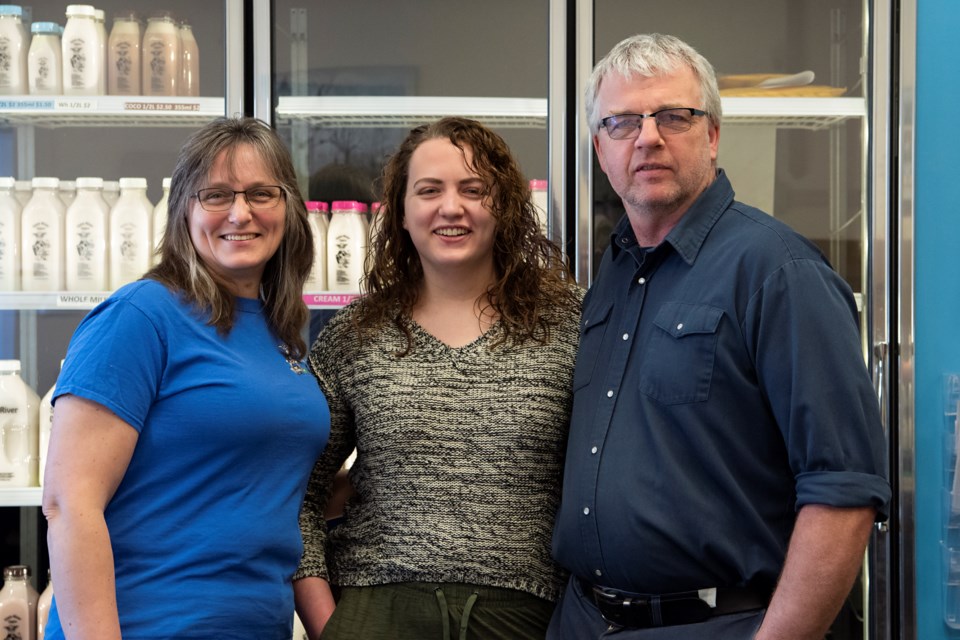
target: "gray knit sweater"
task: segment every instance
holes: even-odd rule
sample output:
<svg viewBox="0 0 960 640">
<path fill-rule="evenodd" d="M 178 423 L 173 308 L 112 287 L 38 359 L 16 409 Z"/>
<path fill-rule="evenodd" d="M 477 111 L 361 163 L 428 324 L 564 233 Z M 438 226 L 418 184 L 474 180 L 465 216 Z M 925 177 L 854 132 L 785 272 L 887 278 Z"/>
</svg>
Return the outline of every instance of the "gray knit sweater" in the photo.
<svg viewBox="0 0 960 640">
<path fill-rule="evenodd" d="M 572 393 L 572 376 L 579 335 L 580 307 L 554 311 L 561 317 L 546 346 L 532 341 L 489 349 L 499 332 L 499 324 L 472 343 L 457 349 L 445 345 L 410 320 L 414 347 L 406 357 L 394 355 L 406 346 L 404 335 L 392 325 L 360 343 L 350 321 L 362 299 L 340 311 L 318 337 L 308 360 L 331 407 L 331 436 L 310 478 L 301 518 L 305 550 L 296 578 L 320 575 L 341 586 L 366 586 L 402 582 L 455 582 L 516 589 L 550 600 L 558 599 L 564 575 L 550 557 L 552 529 L 559 499 Z M 356 494 L 345 507 L 343 522 L 328 533 L 323 515 L 332 478 L 355 446 L 359 454 L 349 473 Z"/>
</svg>

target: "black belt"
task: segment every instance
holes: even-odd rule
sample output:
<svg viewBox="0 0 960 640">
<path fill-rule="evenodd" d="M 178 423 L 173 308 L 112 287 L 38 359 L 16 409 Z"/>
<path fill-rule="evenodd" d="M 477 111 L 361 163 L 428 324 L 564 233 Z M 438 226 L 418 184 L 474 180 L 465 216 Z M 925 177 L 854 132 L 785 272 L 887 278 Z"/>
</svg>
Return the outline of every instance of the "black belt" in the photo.
<svg viewBox="0 0 960 640">
<path fill-rule="evenodd" d="M 751 588 L 716 588 L 715 607 L 701 598 L 698 591 L 690 591 L 656 595 L 652 594 L 636 594 L 598 586 L 578 577 L 579 584 L 584 595 L 594 603 L 605 621 L 618 627 L 639 628 L 691 624 L 705 621 L 711 617 L 766 608 L 772 592 L 766 590 Z"/>
</svg>

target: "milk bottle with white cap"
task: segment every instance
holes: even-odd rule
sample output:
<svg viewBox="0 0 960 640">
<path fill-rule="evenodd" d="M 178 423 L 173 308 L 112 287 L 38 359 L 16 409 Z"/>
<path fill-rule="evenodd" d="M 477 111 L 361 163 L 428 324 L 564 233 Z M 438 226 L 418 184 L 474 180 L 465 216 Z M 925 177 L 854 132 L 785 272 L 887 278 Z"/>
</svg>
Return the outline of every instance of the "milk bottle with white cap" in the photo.
<svg viewBox="0 0 960 640">
<path fill-rule="evenodd" d="M 97 12 L 92 5 L 67 5 L 66 13 L 67 19 L 61 41 L 63 66 L 63 92 L 68 95 L 97 95 L 102 93 L 104 64 L 100 42 L 100 36 L 95 17 Z"/>
<path fill-rule="evenodd" d="M 34 22 L 31 26 L 32 36 L 28 54 L 28 90 L 31 95 L 59 95 L 63 94 L 62 85 L 63 76 L 62 63 L 62 54 L 59 25 L 53 22 Z"/>
<path fill-rule="evenodd" d="M 37 177 L 32 180 L 33 195 L 23 210 L 21 219 L 22 291 L 58 291 L 63 289 L 64 267 L 64 218 L 65 208 L 58 194 L 59 179 L 50 177 Z"/>
<path fill-rule="evenodd" d="M 38 594 L 29 581 L 30 573 L 29 567 L 25 565 L 12 565 L 4 568 L 4 584 L 0 594 L 0 619 L 3 623 L 4 640 L 33 640 L 36 636 L 36 614 Z"/>
<path fill-rule="evenodd" d="M 14 194 L 14 186 L 16 181 L 11 177 L 0 177 L 0 291 L 16 291 L 20 289 L 20 279 L 21 257 L 20 253 L 21 237 L 21 207 Z"/>
<path fill-rule="evenodd" d="M 143 94 L 149 96 L 177 96 L 181 71 L 181 57 L 180 38 L 176 24 L 169 12 L 160 11 L 150 17 L 144 35 L 142 47 L 142 76 Z"/>
<path fill-rule="evenodd" d="M 309 223 L 313 237 L 314 251 L 314 260 L 312 268 L 304 286 L 304 291 L 311 292 L 325 291 L 327 287 L 326 280 L 326 226 L 323 220 L 325 216 L 320 205 L 326 204 L 316 201 L 305 201 Z"/>
<path fill-rule="evenodd" d="M 141 73 L 142 69 L 141 48 L 142 40 L 140 24 L 135 13 L 126 11 L 114 15 L 113 24 L 108 41 L 107 53 L 108 75 L 108 95 L 141 95 Z"/>
<path fill-rule="evenodd" d="M 106 95 L 107 79 L 107 46 L 108 36 L 105 25 L 105 12 L 101 9 L 95 9 L 95 15 L 94 17 L 97 30 L 97 37 L 102 68 L 100 75 L 100 84 L 98 94 L 102 95 Z"/>
<path fill-rule="evenodd" d="M 20 360 L 0 360 L 0 488 L 38 486 L 39 408 L 39 397 L 20 377 Z"/>
<path fill-rule="evenodd" d="M 165 177 L 162 181 L 162 197 L 153 210 L 153 231 L 152 235 L 153 239 L 154 251 L 152 258 L 152 264 L 158 264 L 160 260 L 160 250 L 166 228 L 168 213 L 168 204 L 171 181 L 171 177 Z"/>
<path fill-rule="evenodd" d="M 103 291 L 108 289 L 109 285 L 107 274 L 107 236 L 109 208 L 101 196 L 102 178 L 96 177 L 81 177 L 76 179 L 78 190 L 76 198 L 65 213 L 65 235 L 66 239 L 65 268 L 66 290 L 71 291 Z"/>
<path fill-rule="evenodd" d="M 22 7 L 18 5 L 0 5 L 0 94 L 27 94 L 27 66 L 28 44 L 21 20 L 22 12 Z"/>
<path fill-rule="evenodd" d="M 356 201 L 334 201 L 331 206 L 331 218 L 327 233 L 327 286 L 330 291 L 343 292 L 356 292 L 360 290 L 360 284 L 364 271 L 364 264 L 366 256 L 367 227 L 363 217 L 363 204 Z"/>
<path fill-rule="evenodd" d="M 52 429 L 52 424 L 54 408 L 52 401 L 56 388 L 56 383 L 54 383 L 41 400 L 38 415 L 38 456 L 39 460 L 38 471 L 38 481 L 40 486 L 43 486 L 45 467 L 48 455 L 49 442 Z M 60 364 L 61 370 L 64 360 L 61 360 Z"/>
<path fill-rule="evenodd" d="M 199 96 L 199 55 L 197 42 L 190 24 L 183 22 L 179 26 L 179 31 L 181 47 L 181 71 L 179 87 L 179 94 L 183 96 Z"/>
<path fill-rule="evenodd" d="M 111 289 L 116 289 L 141 277 L 150 268 L 152 247 L 151 236 L 153 206 L 146 199 L 147 182 L 145 178 L 120 178 L 120 197 L 109 213 L 109 276 Z"/>
</svg>

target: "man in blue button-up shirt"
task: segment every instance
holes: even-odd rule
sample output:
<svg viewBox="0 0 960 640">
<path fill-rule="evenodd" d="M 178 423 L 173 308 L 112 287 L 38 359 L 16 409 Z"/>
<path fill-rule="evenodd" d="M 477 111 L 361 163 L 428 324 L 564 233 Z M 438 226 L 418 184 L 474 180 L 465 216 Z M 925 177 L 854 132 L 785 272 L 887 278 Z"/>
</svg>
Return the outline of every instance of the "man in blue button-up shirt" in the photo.
<svg viewBox="0 0 960 640">
<path fill-rule="evenodd" d="M 885 477 L 885 443 L 875 394 L 863 361 L 854 296 L 815 246 L 769 215 L 734 200 L 732 186 L 716 162 L 722 108 L 711 64 L 682 41 L 667 35 L 636 36 L 620 43 L 596 66 L 587 93 L 588 115 L 599 163 L 626 208 L 585 302 L 562 502 L 554 532 L 554 555 L 573 575 L 552 622 L 548 638 L 584 640 L 615 630 L 617 638 L 822 639 L 856 578 L 873 521 L 884 519 L 891 491 Z"/>
</svg>

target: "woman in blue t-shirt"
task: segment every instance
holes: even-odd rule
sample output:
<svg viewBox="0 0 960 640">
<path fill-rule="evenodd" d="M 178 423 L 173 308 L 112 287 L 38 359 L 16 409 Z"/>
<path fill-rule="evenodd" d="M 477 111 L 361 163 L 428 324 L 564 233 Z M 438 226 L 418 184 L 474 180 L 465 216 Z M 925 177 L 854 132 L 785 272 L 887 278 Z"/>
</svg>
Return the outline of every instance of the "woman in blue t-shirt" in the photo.
<svg viewBox="0 0 960 640">
<path fill-rule="evenodd" d="M 161 262 L 139 281 L 119 289 L 85 318 L 73 336 L 58 383 L 43 502 L 56 595 L 46 635 L 47 639 L 194 638 L 290 640 L 293 617 L 292 577 L 303 549 L 297 520 L 309 473 L 329 434 L 328 404 L 302 361 L 307 348 L 300 334 L 308 318 L 301 291 L 313 258 L 312 241 L 289 152 L 271 128 L 253 118 L 221 118 L 197 131 L 181 149 L 171 181 L 167 229 L 160 248 Z"/>
</svg>

